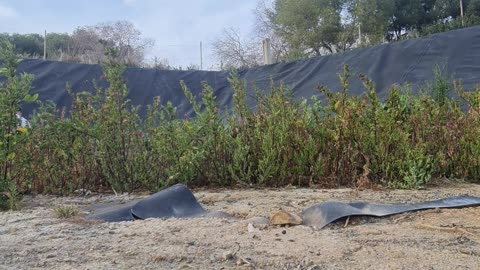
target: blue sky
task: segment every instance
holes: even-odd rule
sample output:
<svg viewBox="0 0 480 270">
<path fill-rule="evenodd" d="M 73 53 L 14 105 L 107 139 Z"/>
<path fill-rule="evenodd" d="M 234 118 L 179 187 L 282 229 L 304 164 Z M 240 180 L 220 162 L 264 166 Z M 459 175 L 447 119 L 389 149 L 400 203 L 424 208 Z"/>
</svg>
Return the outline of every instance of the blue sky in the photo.
<svg viewBox="0 0 480 270">
<path fill-rule="evenodd" d="M 258 0 L 243 0 L 239 1 L 221 0 L 72 0 L 0 0 L 0 32 L 17 33 L 41 33 L 45 30 L 52 32 L 66 32 L 71 33 L 76 27 L 86 25 L 93 25 L 97 23 L 119 20 L 130 20 L 142 32 L 144 36 L 155 40 L 155 46 L 149 54 L 149 59 L 155 56 L 168 59 L 169 63 L 176 66 L 194 64 L 199 64 L 199 44 L 201 40 L 204 45 L 204 68 L 208 69 L 214 66 L 216 62 L 211 52 L 211 44 L 219 35 L 223 28 L 238 28 L 245 35 L 249 34 L 252 29 L 254 21 L 253 9 L 256 7 Z"/>
</svg>

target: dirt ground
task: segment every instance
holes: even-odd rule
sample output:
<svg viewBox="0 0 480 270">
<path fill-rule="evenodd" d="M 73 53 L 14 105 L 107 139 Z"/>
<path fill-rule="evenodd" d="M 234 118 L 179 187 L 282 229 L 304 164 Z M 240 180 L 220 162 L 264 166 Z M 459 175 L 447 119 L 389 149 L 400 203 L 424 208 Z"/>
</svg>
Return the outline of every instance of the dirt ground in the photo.
<svg viewBox="0 0 480 270">
<path fill-rule="evenodd" d="M 268 217 L 280 209 L 299 213 L 309 206 L 326 201 L 386 203 L 409 203 L 460 195 L 480 196 L 480 185 L 456 184 L 455 185 L 431 187 L 420 191 L 361 191 L 349 189 L 324 190 L 316 189 L 242 190 L 194 190 L 195 195 L 203 206 L 209 210 L 227 211 L 241 220 L 211 219 L 187 219 L 150 220 L 114 223 L 99 223 L 87 222 L 80 216 L 69 219 L 60 219 L 55 216 L 53 209 L 67 205 L 74 205 L 82 209 L 94 203 L 104 202 L 127 201 L 139 198 L 143 195 L 127 195 L 118 197 L 111 195 L 96 195 L 88 197 L 59 197 L 45 196 L 25 197 L 21 211 L 0 212 L 0 269 L 313 269 L 480 269 L 480 207 L 463 209 L 433 210 L 397 215 L 385 218 L 351 218 L 346 226 L 346 219 L 319 230 L 305 226 L 296 226 L 287 228 L 262 226 L 255 223 L 259 216 Z"/>
</svg>

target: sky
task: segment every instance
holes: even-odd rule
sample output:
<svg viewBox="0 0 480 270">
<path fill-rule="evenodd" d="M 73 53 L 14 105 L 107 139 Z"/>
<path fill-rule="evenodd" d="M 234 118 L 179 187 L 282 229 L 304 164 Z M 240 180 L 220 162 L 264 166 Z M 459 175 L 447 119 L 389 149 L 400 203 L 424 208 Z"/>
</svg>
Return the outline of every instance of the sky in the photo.
<svg viewBox="0 0 480 270">
<path fill-rule="evenodd" d="M 37 33 L 42 34 L 45 30 L 49 32 L 72 33 L 77 26 L 94 25 L 98 23 L 120 20 L 127 20 L 131 22 L 143 33 L 143 37 L 155 40 L 155 47 L 146 56 L 150 60 L 156 56 L 160 59 L 166 58 L 171 66 L 186 66 L 192 64 L 200 66 L 200 41 L 203 46 L 203 69 L 214 69 L 218 64 L 212 52 L 212 44 L 219 36 L 224 28 L 238 28 L 243 35 L 248 35 L 253 29 L 254 17 L 253 10 L 257 4 L 258 0 L 243 0 L 239 1 L 223 0 L 76 0 L 0 0 L 0 32 L 15 33 Z"/>
</svg>

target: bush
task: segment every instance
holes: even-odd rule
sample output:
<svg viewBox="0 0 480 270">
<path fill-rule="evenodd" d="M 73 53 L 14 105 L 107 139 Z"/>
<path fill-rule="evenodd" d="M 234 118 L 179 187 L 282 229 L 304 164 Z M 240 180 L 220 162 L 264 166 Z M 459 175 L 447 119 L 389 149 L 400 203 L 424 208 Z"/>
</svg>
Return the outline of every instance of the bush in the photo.
<svg viewBox="0 0 480 270">
<path fill-rule="evenodd" d="M 0 70 L 0 76 L 4 77 L 4 83 L 0 85 L 0 134 L 1 138 L 0 143 L 0 194 L 4 195 L 0 197 L 0 208 L 15 208 L 18 200 L 18 193 L 16 183 L 18 174 L 15 168 L 25 166 L 27 161 L 17 158 L 17 154 L 20 147 L 28 142 L 28 131 L 20 126 L 20 121 L 16 115 L 22 103 L 33 102 L 38 98 L 38 94 L 33 96 L 28 93 L 32 87 L 33 76 L 28 74 L 17 75 L 17 66 L 19 62 L 15 54 L 15 47 L 8 43 L 6 44 L 0 44 L 0 62 L 3 66 Z"/>
<path fill-rule="evenodd" d="M 53 104 L 44 103 L 32 120 L 33 127 L 27 132 L 9 135 L 8 128 L 14 128 L 16 123 L 7 121 L 11 115 L 5 114 L 2 119 L 2 167 L 7 173 L 2 182 L 3 201 L 11 203 L 18 192 L 70 193 L 77 189 L 103 191 L 111 188 L 116 192 L 143 190 L 155 191 L 175 183 L 181 183 L 197 186 L 322 186 L 329 187 L 346 186 L 369 187 L 380 185 L 396 188 L 423 188 L 433 179 L 439 177 L 463 178 L 475 182 L 480 178 L 480 88 L 466 93 L 459 82 L 449 83 L 437 67 L 433 82 L 428 84 L 423 94 L 414 97 L 407 86 L 393 87 L 383 102 L 378 97 L 374 83 L 365 76 L 351 78 L 347 66 L 339 78 L 343 89 L 336 93 L 320 86 L 320 93 L 326 97 L 326 103 L 315 98 L 295 101 L 286 86 L 271 84 L 270 91 L 257 90 L 257 112 L 248 111 L 245 100 L 246 86 L 234 72 L 229 78 L 233 91 L 233 105 L 228 112 L 221 114 L 210 86 L 204 84 L 200 105 L 185 84 L 181 84 L 184 93 L 191 103 L 196 116 L 191 119 L 179 119 L 171 102 L 162 107 L 159 96 L 148 106 L 146 119 L 140 119 L 137 107 L 133 107 L 127 99 L 128 90 L 122 78 L 124 67 L 115 60 L 115 52 L 109 51 L 110 60 L 103 68 L 103 76 L 110 85 L 105 89 L 97 87 L 97 92 L 72 94 L 73 104 L 67 118 L 64 111 L 57 112 Z M 24 80 L 15 89 L 21 93 L 15 104 L 36 99 L 28 95 L 30 76 L 24 75 L 20 77 L 10 76 L 11 80 Z M 365 88 L 365 96 L 349 96 L 349 81 L 353 79 L 361 80 Z M 463 111 L 459 101 L 452 99 L 452 89 L 463 101 L 467 109 Z M 6 112 L 14 113 L 13 108 L 3 105 Z M 2 90 L 2 95 L 14 89 Z"/>
</svg>

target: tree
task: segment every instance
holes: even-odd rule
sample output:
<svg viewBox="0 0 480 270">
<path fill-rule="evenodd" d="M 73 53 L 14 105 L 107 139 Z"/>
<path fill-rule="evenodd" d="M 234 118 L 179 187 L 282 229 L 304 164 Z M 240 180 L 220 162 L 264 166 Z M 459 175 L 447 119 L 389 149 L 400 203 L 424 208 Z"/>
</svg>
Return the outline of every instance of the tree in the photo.
<svg viewBox="0 0 480 270">
<path fill-rule="evenodd" d="M 43 54 L 43 37 L 38 34 L 10 34 L 5 33 L 0 35 L 0 42 L 7 42 L 12 44 L 15 48 L 15 53 L 30 57 L 38 57 Z"/>
<path fill-rule="evenodd" d="M 47 59 L 55 60 L 60 61 L 68 60 L 68 56 L 70 52 L 71 37 L 66 33 L 47 33 Z"/>
<path fill-rule="evenodd" d="M 401 39 L 402 34 L 407 31 L 417 29 L 418 27 L 419 20 L 424 13 L 421 3 L 422 0 L 393 0 L 393 10 L 392 19 L 389 26 L 389 30 L 388 41 Z"/>
<path fill-rule="evenodd" d="M 382 43 L 387 35 L 389 24 L 393 16 L 393 1 L 375 0 L 349 0 L 347 7 L 348 12 L 351 14 L 352 19 L 357 27 L 358 27 L 361 34 L 361 40 L 359 41 L 360 45 L 365 46 Z"/>
<path fill-rule="evenodd" d="M 97 33 L 88 27 L 79 27 L 73 32 L 72 39 L 72 45 L 70 51 L 70 59 L 74 62 L 84 63 L 89 64 L 97 64 L 103 62 L 105 58 L 103 53 L 105 49 L 103 45 L 99 42 L 100 38 Z"/>
<path fill-rule="evenodd" d="M 102 23 L 92 26 L 85 26 L 77 28 L 72 35 L 72 58 L 82 63 L 103 63 L 106 59 L 104 54 L 105 48 L 112 48 L 118 51 L 118 60 L 124 64 L 132 66 L 142 66 L 145 60 L 145 54 L 147 50 L 151 48 L 154 44 L 153 40 L 142 38 L 139 30 L 135 28 L 133 24 L 127 21 L 116 21 L 118 22 Z"/>
<path fill-rule="evenodd" d="M 466 14 L 467 16 L 471 16 L 480 17 L 480 0 L 471 0 L 469 1 L 464 1 L 464 4 L 466 8 Z"/>
<path fill-rule="evenodd" d="M 100 38 L 108 47 L 115 48 L 118 52 L 118 57 L 124 64 L 139 66 L 143 63 L 146 50 L 150 49 L 154 45 L 154 41 L 150 39 L 141 38 L 141 31 L 135 28 L 135 27 L 130 21 L 115 21 L 117 22 L 101 23 L 93 27 L 94 30 Z"/>
<path fill-rule="evenodd" d="M 305 56 L 314 55 L 318 56 L 327 53 L 332 53 L 350 46 L 338 46 L 341 39 L 341 34 L 345 28 L 343 24 L 341 15 L 345 2 L 344 0 L 303 0 L 299 1 L 285 0 L 275 0 L 275 14 L 273 15 L 275 23 L 275 32 L 287 41 L 290 49 L 299 52 L 304 52 Z"/>
<path fill-rule="evenodd" d="M 214 42 L 213 51 L 217 60 L 223 63 L 223 68 L 248 68 L 258 66 L 261 62 L 262 53 L 261 50 L 261 43 L 255 39 L 246 40 L 241 37 L 238 29 L 229 28 L 231 29 L 224 29 L 220 37 Z"/>
<path fill-rule="evenodd" d="M 445 19 L 451 17 L 454 19 L 459 16 L 460 16 L 460 4 L 459 0 L 436 0 L 433 6 L 431 11 L 432 15 L 435 19 L 440 20 Z"/>
<path fill-rule="evenodd" d="M 261 0 L 254 11 L 255 19 L 255 33 L 257 40 L 263 40 L 268 38 L 270 41 L 271 50 L 274 63 L 279 62 L 283 60 L 288 60 L 289 52 L 288 43 L 280 36 L 274 31 L 275 27 L 275 12 L 272 0 Z"/>
</svg>

